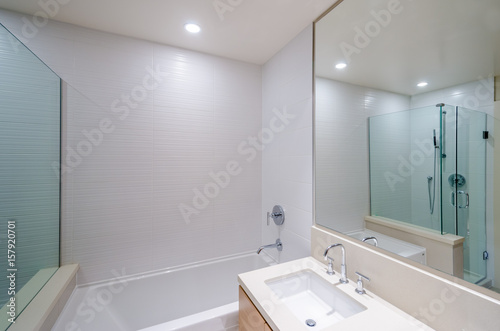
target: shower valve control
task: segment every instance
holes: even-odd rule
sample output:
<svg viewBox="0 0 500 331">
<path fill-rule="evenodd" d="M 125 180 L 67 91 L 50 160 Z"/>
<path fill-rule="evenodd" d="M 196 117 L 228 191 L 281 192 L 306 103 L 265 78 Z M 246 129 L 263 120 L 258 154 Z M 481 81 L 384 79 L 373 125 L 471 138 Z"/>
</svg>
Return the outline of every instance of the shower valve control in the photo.
<svg viewBox="0 0 500 331">
<path fill-rule="evenodd" d="M 273 208 L 272 212 L 267 212 L 267 225 L 269 225 L 269 218 L 271 218 L 273 219 L 275 224 L 277 225 L 281 225 L 284 223 L 285 217 L 284 209 L 279 205 L 275 205 Z"/>
<path fill-rule="evenodd" d="M 451 174 L 448 178 L 448 182 L 449 184 L 452 188 L 456 186 L 457 187 L 462 187 L 466 184 L 466 180 L 464 176 L 460 174 Z"/>
</svg>

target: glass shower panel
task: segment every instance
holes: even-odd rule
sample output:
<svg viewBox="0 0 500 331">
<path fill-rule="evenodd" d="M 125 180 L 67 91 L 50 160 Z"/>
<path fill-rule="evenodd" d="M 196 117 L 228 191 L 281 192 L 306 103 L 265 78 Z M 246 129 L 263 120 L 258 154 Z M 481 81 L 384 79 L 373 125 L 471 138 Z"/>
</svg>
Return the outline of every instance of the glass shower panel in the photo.
<svg viewBox="0 0 500 331">
<path fill-rule="evenodd" d="M 454 106 L 439 105 L 369 117 L 370 184 L 371 214 L 409 223 L 431 229 L 464 237 L 464 278 L 470 282 L 477 283 L 486 278 L 491 278 L 486 267 L 487 249 L 487 224 L 487 215 L 493 215 L 492 211 L 486 209 L 487 185 L 493 182 L 493 160 L 492 151 L 493 137 L 488 139 L 485 132 L 493 128 L 485 113 Z"/>
<path fill-rule="evenodd" d="M 411 170 L 408 166 L 407 158 L 409 154 L 410 142 L 410 111 L 400 111 L 400 112 L 370 117 L 369 122 L 370 175 L 370 195 L 371 215 L 384 217 L 409 223 L 412 223 L 411 216 Z"/>
<path fill-rule="evenodd" d="M 486 114 L 461 107 L 457 107 L 457 111 L 456 166 L 456 181 L 454 189 L 456 198 L 456 224 L 457 230 L 456 234 L 465 238 L 464 247 L 464 279 L 473 283 L 477 283 L 486 277 L 486 261 L 482 256 L 486 249 L 486 145 L 487 141 L 483 135 L 487 128 Z"/>
<path fill-rule="evenodd" d="M 439 183 L 440 177 L 440 164 L 439 145 L 440 141 L 441 111 L 440 107 L 432 106 L 412 110 L 410 117 L 410 154 L 409 159 L 411 162 L 413 172 L 411 178 L 411 199 L 412 223 L 416 225 L 435 230 L 440 231 L 441 226 L 440 217 L 440 187 Z"/>
<path fill-rule="evenodd" d="M 382 115 L 369 117 L 370 180 L 371 215 L 384 217 L 440 231 L 439 176 L 439 154 L 434 144 L 434 134 L 439 140 L 440 116 L 439 108 L 434 106 L 426 107 Z"/>
<path fill-rule="evenodd" d="M 3 271 L 0 281 L 0 305 L 3 317 L 0 321 L 0 329 L 4 329 L 9 316 L 4 312 L 6 303 L 15 295 L 16 308 L 15 313 L 16 318 L 57 269 L 59 265 L 59 238 L 60 184 L 57 166 L 60 162 L 60 78 L 4 28 L 0 24 L 0 226 L 0 259 Z M 7 291 L 14 285 L 14 291 Z"/>
<path fill-rule="evenodd" d="M 499 254 L 494 254 L 499 250 L 498 246 L 499 242 L 496 238 L 500 238 L 500 223 L 498 222 L 500 213 L 500 205 L 498 202 L 500 183 L 500 147 L 498 143 L 495 149 L 495 142 L 500 141 L 500 119 L 487 114 L 487 124 L 488 138 L 486 141 L 486 228 L 486 248 L 489 256 L 486 261 L 486 271 L 487 279 L 492 280 L 492 285 L 494 290 L 500 293 L 500 273 L 495 271 L 500 267 L 500 258 Z"/>
</svg>

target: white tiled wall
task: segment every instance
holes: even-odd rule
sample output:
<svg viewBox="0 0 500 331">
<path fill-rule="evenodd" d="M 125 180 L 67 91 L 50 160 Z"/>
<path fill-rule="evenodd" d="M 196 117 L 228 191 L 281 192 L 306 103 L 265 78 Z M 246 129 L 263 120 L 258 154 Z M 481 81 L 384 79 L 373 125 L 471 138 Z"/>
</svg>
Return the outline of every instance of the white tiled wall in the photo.
<svg viewBox="0 0 500 331">
<path fill-rule="evenodd" d="M 371 215 L 376 216 L 381 216 L 393 219 L 407 222 L 411 222 L 411 184 L 410 147 L 411 143 L 409 134 L 411 121 L 409 111 L 399 111 L 395 113 L 382 116 L 374 116 L 369 119 L 369 147 L 370 169 L 370 193 Z"/>
<path fill-rule="evenodd" d="M 247 155 L 238 152 L 238 146 L 259 133 L 262 123 L 262 68 L 258 66 L 54 22 L 40 29 L 34 38 L 23 37 L 21 15 L 0 11 L 0 20 L 58 74 L 67 82 L 66 145 L 63 155 L 67 167 L 63 179 L 62 263 L 80 263 L 79 284 L 115 277 L 117 273 L 133 274 L 243 252 L 255 250 L 261 243 L 261 156 L 258 152 L 253 160 L 247 161 Z M 282 82 L 293 90 L 293 97 L 302 89 L 301 81 L 286 79 Z M 182 203 L 196 211 L 187 223 L 178 208 Z M 209 192 L 210 198 L 196 198 L 196 189 Z M 294 125 L 294 131 L 283 133 L 292 135 L 307 126 Z M 303 184 L 290 181 L 292 187 L 300 192 Z M 306 97 L 290 102 L 291 108 Z M 288 157 L 301 157 L 305 155 L 287 154 Z M 202 205 L 196 210 L 195 201 Z M 223 175 L 230 172 L 236 175 Z"/>
<path fill-rule="evenodd" d="M 316 78 L 316 85 L 316 222 L 342 232 L 346 232 L 363 229 L 363 217 L 370 214 L 369 188 L 368 147 L 368 117 L 408 109 L 409 103 L 409 97 L 387 92 L 344 83 L 323 78 Z M 398 204 L 397 201 L 386 201 L 387 204 Z M 397 132 L 394 139 L 397 140 Z"/>
<path fill-rule="evenodd" d="M 312 223 L 312 93 L 313 74 L 312 69 L 312 26 L 311 24 L 263 66 L 263 90 L 262 128 L 272 128 L 277 113 L 282 114 L 286 113 L 289 117 L 286 122 L 281 122 L 282 126 L 262 152 L 262 211 L 261 215 L 262 227 L 262 244 L 274 243 L 280 235 L 283 243 L 283 250 L 279 255 L 276 249 L 267 250 L 274 258 L 282 262 L 310 255 L 310 230 Z M 266 226 L 266 212 L 271 210 L 275 204 L 282 205 L 285 210 L 286 218 L 283 228 L 278 228 L 271 219 L 270 226 Z"/>
</svg>

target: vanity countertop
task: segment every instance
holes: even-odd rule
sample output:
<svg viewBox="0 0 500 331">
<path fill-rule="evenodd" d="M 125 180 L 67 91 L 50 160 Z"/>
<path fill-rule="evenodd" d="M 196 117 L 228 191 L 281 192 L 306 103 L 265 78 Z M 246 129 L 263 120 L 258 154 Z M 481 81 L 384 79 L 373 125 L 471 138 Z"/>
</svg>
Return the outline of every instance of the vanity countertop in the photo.
<svg viewBox="0 0 500 331">
<path fill-rule="evenodd" d="M 290 310 L 278 299 L 276 295 L 265 282 L 303 271 L 312 271 L 322 278 L 348 295 L 368 309 L 321 330 L 325 331 L 332 330 L 338 331 L 347 330 L 363 330 L 367 328 L 371 330 L 391 331 L 434 330 L 413 317 L 368 291 L 363 296 L 355 293 L 356 281 L 350 279 L 348 284 L 340 284 L 338 271 L 333 275 L 326 274 L 326 266 L 312 257 L 308 257 L 276 265 L 238 275 L 238 282 L 253 302 L 259 311 L 274 331 L 303 330 L 310 331 L 316 329 L 306 325 L 292 314 Z M 372 282 L 388 280 L 371 279 Z"/>
</svg>

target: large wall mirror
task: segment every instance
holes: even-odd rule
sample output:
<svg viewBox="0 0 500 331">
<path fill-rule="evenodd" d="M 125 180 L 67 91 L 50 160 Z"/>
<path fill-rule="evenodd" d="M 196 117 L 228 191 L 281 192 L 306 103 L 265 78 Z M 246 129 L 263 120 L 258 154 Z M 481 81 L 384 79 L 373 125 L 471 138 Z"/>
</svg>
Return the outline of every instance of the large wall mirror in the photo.
<svg viewBox="0 0 500 331">
<path fill-rule="evenodd" d="M 500 283 L 500 145 L 494 146 L 500 139 L 500 65 L 500 0 L 369 0 L 343 0 L 315 23 L 315 220 L 318 224 L 346 234 L 461 278 L 471 283 L 499 292 Z"/>
</svg>

